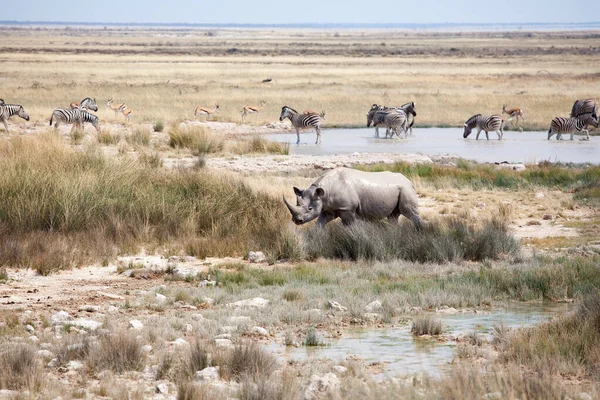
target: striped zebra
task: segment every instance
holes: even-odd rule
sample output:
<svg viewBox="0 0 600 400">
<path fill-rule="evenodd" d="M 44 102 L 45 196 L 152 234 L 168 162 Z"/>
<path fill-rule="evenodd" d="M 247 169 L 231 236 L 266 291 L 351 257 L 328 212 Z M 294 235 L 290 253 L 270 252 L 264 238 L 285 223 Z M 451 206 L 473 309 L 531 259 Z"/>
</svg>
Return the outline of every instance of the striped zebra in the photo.
<svg viewBox="0 0 600 400">
<path fill-rule="evenodd" d="M 394 132 L 400 138 L 398 128 L 402 130 L 407 137 L 407 114 L 402 108 L 391 108 L 383 106 L 378 106 L 377 104 L 373 104 L 372 108 L 367 114 L 367 127 L 371 127 L 371 123 L 375 127 L 376 137 L 379 137 L 379 126 L 386 126 L 386 137 L 393 137 Z"/>
<path fill-rule="evenodd" d="M 414 124 L 415 118 L 413 118 L 417 116 L 415 105 L 415 102 L 410 102 L 401 106 L 400 109 L 401 109 L 405 112 L 407 116 L 408 130 L 409 130 L 411 135 L 412 135 L 412 128 Z M 412 121 L 408 122 L 409 119 L 411 114 L 413 116 Z"/>
<path fill-rule="evenodd" d="M 499 141 L 503 139 L 503 128 L 504 122 L 501 116 L 497 115 L 493 115 L 488 117 L 480 114 L 476 114 L 467 120 L 464 125 L 464 129 L 463 138 L 467 138 L 471 133 L 473 128 L 477 128 L 476 140 L 477 140 L 482 130 L 485 131 L 486 137 L 489 140 L 488 132 L 493 131 L 497 133 Z"/>
<path fill-rule="evenodd" d="M 55 129 L 59 127 L 62 124 L 73 124 L 72 131 L 76 129 L 82 129 L 85 122 L 91 123 L 99 133 L 100 131 L 98 117 L 90 113 L 85 108 L 76 108 L 72 109 L 57 109 L 53 111 L 50 120 L 50 127 L 55 120 Z"/>
<path fill-rule="evenodd" d="M 562 134 L 570 134 L 570 140 L 574 140 L 574 132 L 583 132 L 587 135 L 585 140 L 589 140 L 589 131 L 586 129 L 587 125 L 592 125 L 598 128 L 598 119 L 594 117 L 592 113 L 585 113 L 576 118 L 555 117 L 551 122 L 548 132 L 548 140 L 550 140 L 553 135 L 556 134 L 556 139 L 560 140 Z"/>
<path fill-rule="evenodd" d="M 380 106 L 376 104 L 373 104 L 371 108 L 367 114 L 367 127 L 370 127 L 372 123 L 375 128 L 376 137 L 379 137 L 379 130 L 378 132 L 379 125 L 374 123 L 375 115 L 376 114 L 383 111 L 387 110 L 388 108 L 384 106 Z M 388 135 L 388 131 L 386 131 L 386 138 Z"/>
<path fill-rule="evenodd" d="M 21 105 L 17 105 L 5 104 L 3 100 L 0 106 L 0 120 L 3 124 L 7 133 L 9 133 L 8 124 L 7 126 L 7 121 L 11 116 L 17 115 L 27 121 L 31 120 L 29 116 L 25 111 Z"/>
<path fill-rule="evenodd" d="M 321 143 L 321 136 L 320 127 L 322 116 L 319 114 L 300 114 L 295 110 L 285 105 L 282 109 L 279 120 L 282 121 L 286 118 L 289 119 L 296 130 L 297 136 L 297 144 L 301 143 L 299 133 L 300 128 L 305 128 L 310 127 L 314 128 L 316 133 L 317 137 L 315 144 Z"/>
<path fill-rule="evenodd" d="M 5 101 L 2 99 L 0 99 L 0 105 L 5 105 Z"/>
<path fill-rule="evenodd" d="M 96 112 L 98 111 L 98 107 L 96 103 L 95 99 L 94 99 L 87 97 L 80 102 L 79 103 L 75 102 L 70 103 L 70 107 L 71 109 L 76 108 L 85 108 Z"/>
<path fill-rule="evenodd" d="M 594 99 L 588 99 L 584 100 L 577 100 L 573 105 L 570 115 L 571 118 L 576 118 L 584 114 L 590 114 L 596 119 L 598 119 L 598 102 Z"/>
</svg>

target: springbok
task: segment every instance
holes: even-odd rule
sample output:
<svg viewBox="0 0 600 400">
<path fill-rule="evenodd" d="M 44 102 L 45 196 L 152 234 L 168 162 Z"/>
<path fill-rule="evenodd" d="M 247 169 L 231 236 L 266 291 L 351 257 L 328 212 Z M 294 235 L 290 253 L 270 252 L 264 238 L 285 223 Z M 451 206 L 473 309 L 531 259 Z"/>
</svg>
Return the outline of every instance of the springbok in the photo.
<svg viewBox="0 0 600 400">
<path fill-rule="evenodd" d="M 519 117 L 521 117 L 523 123 L 524 121 L 524 114 L 522 109 L 518 108 L 506 109 L 507 104 L 504 104 L 502 110 L 502 114 L 508 114 L 509 116 L 508 120 L 512 123 L 512 119 L 516 117 L 517 123 L 517 125 L 519 121 Z"/>
<path fill-rule="evenodd" d="M 113 105 L 113 99 L 111 98 L 107 101 L 106 105 L 110 110 L 114 111 L 116 120 L 118 112 L 122 112 L 123 109 L 127 107 L 125 103 L 122 103 L 117 105 Z"/>
<path fill-rule="evenodd" d="M 194 113 L 195 116 L 200 115 L 204 115 L 208 118 L 210 115 L 219 113 L 219 103 L 215 104 L 215 108 L 211 110 L 211 109 L 200 107 L 196 107 Z"/>
<path fill-rule="evenodd" d="M 266 101 L 265 100 L 261 100 L 260 102 L 260 106 L 244 106 L 241 114 L 242 122 L 244 121 L 244 117 L 248 114 L 255 114 L 256 119 L 257 121 L 258 114 L 264 107 L 266 105 Z"/>
<path fill-rule="evenodd" d="M 121 110 L 122 113 L 127 121 L 127 122 L 131 123 L 131 118 L 133 114 L 133 110 L 130 108 L 126 106 L 124 106 Z"/>
</svg>

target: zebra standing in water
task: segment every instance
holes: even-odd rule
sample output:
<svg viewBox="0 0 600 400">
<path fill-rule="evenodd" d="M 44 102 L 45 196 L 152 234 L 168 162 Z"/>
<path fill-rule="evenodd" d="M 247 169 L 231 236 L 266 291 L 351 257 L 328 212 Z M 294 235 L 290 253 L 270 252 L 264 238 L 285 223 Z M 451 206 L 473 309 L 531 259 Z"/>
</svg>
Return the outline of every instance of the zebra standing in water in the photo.
<svg viewBox="0 0 600 400">
<path fill-rule="evenodd" d="M 23 107 L 20 105 L 15 105 L 5 104 L 2 99 L 2 105 L 0 105 L 0 120 L 3 124 L 7 133 L 9 133 L 8 124 L 7 126 L 7 121 L 11 116 L 17 115 L 27 121 L 31 120 L 30 119 L 29 115 L 25 112 Z"/>
<path fill-rule="evenodd" d="M 322 118 L 320 114 L 300 114 L 295 110 L 285 105 L 282 109 L 279 120 L 282 121 L 286 118 L 290 118 L 289 119 L 296 130 L 297 138 L 297 144 L 301 143 L 299 133 L 300 128 L 305 128 L 310 127 L 314 128 L 317 135 L 317 139 L 315 144 L 321 143 L 321 137 L 320 126 Z"/>
<path fill-rule="evenodd" d="M 401 109 L 406 113 L 408 126 L 408 130 L 410 131 L 410 135 L 412 135 L 412 127 L 414 124 L 415 118 L 417 115 L 415 107 L 415 102 L 410 102 L 401 106 L 400 109 Z M 412 121 L 408 122 L 409 119 L 411 114 L 413 116 Z"/>
<path fill-rule="evenodd" d="M 598 102 L 593 99 L 588 99 L 584 100 L 577 100 L 573 105 L 570 115 L 571 118 L 576 118 L 584 114 L 591 114 L 593 118 L 598 119 Z"/>
<path fill-rule="evenodd" d="M 72 131 L 76 129 L 84 129 L 83 124 L 87 122 L 91 123 L 96 129 L 100 133 L 99 124 L 99 119 L 94 115 L 90 113 L 85 109 L 81 108 L 75 108 L 73 109 L 58 109 L 54 110 L 50 119 L 50 127 L 54 119 L 55 123 L 54 127 L 57 128 L 61 123 L 68 124 L 73 124 Z"/>
<path fill-rule="evenodd" d="M 373 104 L 372 108 L 367 114 L 367 127 L 371 127 L 371 123 L 375 127 L 376 137 L 380 137 L 378 130 L 380 126 L 386 126 L 386 137 L 393 137 L 394 132 L 400 138 L 398 128 L 400 128 L 407 137 L 407 114 L 402 108 L 390 108 L 383 106 L 378 106 L 377 104 Z"/>
<path fill-rule="evenodd" d="M 585 141 L 590 139 L 588 130 L 586 129 L 587 125 L 591 125 L 597 128 L 598 126 L 598 119 L 594 117 L 592 113 L 585 113 L 576 118 L 555 117 L 552 121 L 548 133 L 548 141 L 556 133 L 556 140 L 560 140 L 562 134 L 570 134 L 570 140 L 574 140 L 574 132 L 583 132 L 587 135 Z"/>
<path fill-rule="evenodd" d="M 83 108 L 97 112 L 98 111 L 98 107 L 95 100 L 88 97 L 87 97 L 80 102 L 81 103 L 73 102 L 70 105 L 71 109 L 78 108 Z"/>
<path fill-rule="evenodd" d="M 482 130 L 485 131 L 486 137 L 489 140 L 488 132 L 493 131 L 497 133 L 499 141 L 503 139 L 503 128 L 504 122 L 501 116 L 497 115 L 493 115 L 488 117 L 480 114 L 476 114 L 467 120 L 464 125 L 464 129 L 463 138 L 466 138 L 470 135 L 473 128 L 477 128 L 476 140 L 477 140 Z"/>
</svg>

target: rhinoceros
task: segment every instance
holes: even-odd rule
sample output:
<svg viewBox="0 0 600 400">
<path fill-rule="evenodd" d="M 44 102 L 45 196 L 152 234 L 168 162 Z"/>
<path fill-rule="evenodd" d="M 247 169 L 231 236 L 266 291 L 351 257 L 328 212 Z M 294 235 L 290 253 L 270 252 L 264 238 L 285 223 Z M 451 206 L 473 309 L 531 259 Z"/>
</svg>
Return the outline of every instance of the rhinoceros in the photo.
<svg viewBox="0 0 600 400">
<path fill-rule="evenodd" d="M 320 177 L 308 188 L 304 190 L 293 188 L 297 198 L 297 206 L 292 205 L 283 195 L 283 201 L 291 212 L 293 222 L 299 225 L 306 223 L 318 217 L 317 223 L 320 228 L 334 219 L 339 217 L 344 225 L 350 225 L 356 218 L 367 219 L 378 219 L 387 218 L 392 223 L 397 224 L 399 215 L 403 215 L 412 221 L 416 227 L 421 227 L 421 220 L 418 214 L 418 196 L 411 181 L 400 173 L 384 172 L 367 172 L 346 168 L 337 168 L 327 172 Z"/>
</svg>

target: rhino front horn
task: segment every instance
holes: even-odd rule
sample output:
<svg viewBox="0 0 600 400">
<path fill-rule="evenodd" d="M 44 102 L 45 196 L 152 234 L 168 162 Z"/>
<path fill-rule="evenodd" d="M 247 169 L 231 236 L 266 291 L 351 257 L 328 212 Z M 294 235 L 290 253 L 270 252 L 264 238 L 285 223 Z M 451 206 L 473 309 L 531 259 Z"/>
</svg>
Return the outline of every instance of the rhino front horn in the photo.
<svg viewBox="0 0 600 400">
<path fill-rule="evenodd" d="M 283 200 L 286 205 L 290 211 L 293 217 L 299 213 L 298 207 L 295 206 L 289 203 L 285 197 L 286 196 L 283 196 Z"/>
</svg>

